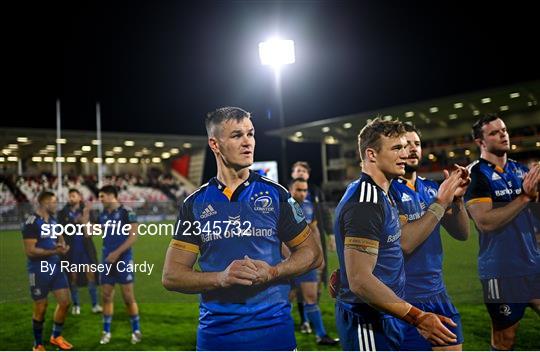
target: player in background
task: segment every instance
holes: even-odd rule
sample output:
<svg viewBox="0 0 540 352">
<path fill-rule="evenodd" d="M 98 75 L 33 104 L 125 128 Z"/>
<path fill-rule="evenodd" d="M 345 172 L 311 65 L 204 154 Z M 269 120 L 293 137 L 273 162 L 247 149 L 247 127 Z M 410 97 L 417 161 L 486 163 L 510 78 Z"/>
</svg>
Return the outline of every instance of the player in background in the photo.
<svg viewBox="0 0 540 352">
<path fill-rule="evenodd" d="M 105 231 L 105 236 L 103 240 L 102 257 L 102 263 L 113 264 L 110 273 L 101 272 L 100 281 L 102 285 L 103 317 L 103 330 L 100 344 L 108 344 L 111 339 L 111 328 L 113 313 L 113 306 L 115 290 L 115 284 L 119 283 L 130 320 L 132 330 L 131 339 L 132 344 L 140 343 L 142 336 L 139 321 L 139 311 L 134 292 L 134 272 L 117 270 L 116 263 L 120 261 L 133 264 L 132 247 L 137 239 L 137 216 L 132 210 L 119 202 L 116 188 L 110 185 L 102 187 L 99 191 L 99 199 L 102 203 L 104 209 L 99 216 L 99 222 Z M 115 223 L 117 227 L 129 224 L 131 229 L 128 236 L 110 226 L 106 227 L 107 223 L 111 224 Z"/>
<path fill-rule="evenodd" d="M 422 310 L 451 318 L 458 326 L 449 328 L 457 337 L 457 342 L 448 346 L 439 347 L 433 346 L 419 334 L 413 326 L 409 326 L 405 334 L 405 338 L 400 347 L 404 350 L 461 350 L 463 341 L 461 318 L 446 291 L 442 272 L 443 256 L 440 228 L 441 223 L 451 236 L 460 241 L 466 241 L 469 235 L 469 220 L 464 204 L 463 197 L 470 180 L 467 169 L 461 167 L 463 182 L 452 195 L 447 190 L 448 182 L 443 182 L 440 187 L 436 182 L 417 175 L 422 155 L 420 132 L 412 125 L 405 123 L 407 147 L 407 156 L 404 175 L 393 181 L 390 189 L 399 211 L 403 233 L 412 222 L 420 230 L 408 236 L 402 235 L 401 244 L 405 257 L 405 300 Z M 427 211 L 428 207 L 437 201 L 445 210 L 444 217 L 438 218 L 434 213 Z M 444 170 L 447 179 L 449 173 Z"/>
<path fill-rule="evenodd" d="M 389 192 L 392 180 L 405 174 L 405 168 L 407 157 L 405 131 L 401 121 L 384 121 L 378 118 L 364 126 L 359 135 L 359 149 L 362 162 L 362 173 L 359 179 L 349 185 L 336 210 L 334 230 L 340 269 L 339 273 L 341 284 L 337 295 L 336 310 L 336 323 L 340 336 L 341 343 L 344 350 L 387 350 L 400 349 L 408 323 L 416 327 L 421 335 L 431 343 L 437 345 L 455 344 L 458 337 L 447 328 L 457 326 L 451 319 L 429 312 L 424 312 L 403 299 L 405 283 L 404 258 L 400 243 L 401 231 L 398 210 Z M 455 171 L 448 178 L 448 193 L 453 194 L 461 181 L 461 172 Z M 442 217 L 444 213 L 443 206 L 431 204 L 427 210 L 437 217 Z M 404 237 L 417 230 L 413 225 L 403 232 Z"/>
<path fill-rule="evenodd" d="M 289 279 L 321 265 L 322 257 L 318 244 L 310 232 L 300 207 L 282 186 L 249 170 L 254 158 L 255 133 L 250 114 L 243 109 L 232 107 L 223 107 L 208 114 L 205 121 L 208 137 L 208 143 L 216 159 L 217 175 L 184 200 L 180 210 L 174 237 L 167 251 L 163 271 L 163 284 L 166 289 L 185 293 L 200 294 L 200 311 L 197 341 L 197 350 L 294 350 L 296 346 L 291 308 L 288 296 L 290 288 Z M 292 253 L 286 260 L 281 259 L 281 246 L 284 241 Z M 199 271 L 193 269 L 198 257 Z"/>
<path fill-rule="evenodd" d="M 471 175 L 471 183 L 465 196 L 467 209 L 479 233 L 479 243 L 478 270 L 484 293 L 484 301 L 491 318 L 491 345 L 494 350 L 508 350 L 513 349 L 519 323 L 528 305 L 540 314 L 540 251 L 535 237 L 534 218 L 530 207 L 538 207 L 538 185 L 540 181 L 540 165 L 536 164 L 530 170 L 520 163 L 508 158 L 507 154 L 510 150 L 510 138 L 504 121 L 496 115 L 489 114 L 482 117 L 473 124 L 473 138 L 480 150 L 480 158 L 469 166 Z"/>
<path fill-rule="evenodd" d="M 38 197 L 38 203 L 37 210 L 27 218 L 22 227 L 22 231 L 25 253 L 27 257 L 27 268 L 29 276 L 31 296 L 34 302 L 33 306 L 32 323 L 34 338 L 33 350 L 44 351 L 43 328 L 48 302 L 48 293 L 52 292 L 57 302 L 53 320 L 53 330 L 49 341 L 53 345 L 63 350 L 69 350 L 73 347 L 61 334 L 70 303 L 68 284 L 66 276 L 60 269 L 60 256 L 66 254 L 69 249 L 60 235 L 57 240 L 51 236 L 53 230 L 45 228 L 56 223 L 55 215 L 57 206 L 56 196 L 52 192 L 44 191 Z M 43 261 L 47 263 L 47 271 L 41 270 Z"/>
<path fill-rule="evenodd" d="M 313 210 L 314 217 L 317 223 L 317 227 L 320 234 L 321 243 L 325 264 L 327 261 L 327 250 L 335 251 L 335 238 L 332 232 L 332 220 L 330 212 L 325 203 L 324 193 L 314 184 L 309 182 L 311 171 L 310 165 L 304 161 L 297 161 L 292 165 L 291 174 L 291 179 L 295 179 L 300 178 L 308 181 L 308 191 L 306 199 L 307 203 Z M 300 331 L 303 333 L 311 333 L 311 327 L 305 319 L 304 308 L 304 303 L 301 295 L 297 295 L 297 307 L 301 318 Z M 328 270 L 326 264 L 321 270 L 321 282 L 327 285 L 327 277 Z M 318 289 L 320 295 L 320 285 Z"/>
<path fill-rule="evenodd" d="M 70 264 L 97 264 L 97 256 L 94 244 L 90 235 L 85 232 L 85 228 L 83 228 L 83 233 L 64 237 L 66 244 L 70 246 L 70 250 L 67 255 Z M 58 214 L 58 219 L 61 224 L 86 224 L 89 220 L 90 207 L 83 202 L 81 193 L 78 189 L 73 188 L 68 190 L 68 202 Z M 102 308 L 98 303 L 96 276 L 94 272 L 86 272 L 85 276 L 91 301 L 93 313 L 102 313 Z M 80 302 L 78 290 L 78 280 L 84 281 L 78 277 L 83 273 L 72 272 L 70 276 L 70 283 L 71 299 L 73 304 L 72 309 L 72 314 L 76 315 L 80 315 Z"/>
<path fill-rule="evenodd" d="M 335 345 L 340 341 L 329 336 L 326 331 L 318 303 L 318 294 L 319 280 L 318 269 L 315 268 L 293 279 L 294 285 L 297 291 L 297 294 L 302 296 L 304 320 L 307 324 L 312 324 L 316 335 L 316 343 L 320 345 Z M 315 217 L 313 204 L 307 199 L 308 189 L 308 181 L 302 178 L 298 178 L 290 181 L 289 186 L 289 191 L 291 195 L 302 208 L 304 214 L 312 235 L 321 247 L 320 234 Z"/>
</svg>

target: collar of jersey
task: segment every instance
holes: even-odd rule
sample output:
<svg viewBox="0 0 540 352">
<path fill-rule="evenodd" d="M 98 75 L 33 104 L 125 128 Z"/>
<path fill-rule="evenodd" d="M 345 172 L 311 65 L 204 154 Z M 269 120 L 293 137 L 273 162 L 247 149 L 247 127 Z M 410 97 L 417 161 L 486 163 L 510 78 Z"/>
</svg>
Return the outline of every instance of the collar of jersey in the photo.
<svg viewBox="0 0 540 352">
<path fill-rule="evenodd" d="M 505 170 L 509 160 L 508 159 L 504 167 L 505 168 L 500 168 L 500 167 L 492 163 L 485 159 L 481 158 L 479 160 L 485 163 L 492 168 L 497 172 L 499 173 L 503 173 L 507 172 Z"/>
<path fill-rule="evenodd" d="M 208 183 L 215 186 L 227 197 L 230 202 L 236 200 L 243 190 L 247 187 L 258 178 L 259 175 L 251 170 L 249 170 L 249 175 L 247 179 L 243 183 L 238 186 L 234 192 L 233 192 L 225 185 L 214 176 Z"/>
</svg>

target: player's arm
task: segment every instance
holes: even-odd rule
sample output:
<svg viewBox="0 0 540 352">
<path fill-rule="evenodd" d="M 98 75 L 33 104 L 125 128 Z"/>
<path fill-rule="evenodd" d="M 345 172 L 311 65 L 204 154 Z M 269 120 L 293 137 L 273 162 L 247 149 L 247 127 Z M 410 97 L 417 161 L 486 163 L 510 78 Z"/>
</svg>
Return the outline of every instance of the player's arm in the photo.
<svg viewBox="0 0 540 352">
<path fill-rule="evenodd" d="M 34 238 L 23 238 L 25 253 L 29 258 L 41 258 L 60 254 L 61 255 L 65 255 L 69 249 L 69 246 L 67 247 L 59 245 L 54 249 L 46 249 L 40 248 L 36 246 L 38 240 Z"/>
<path fill-rule="evenodd" d="M 323 250 L 321 236 L 318 226 L 317 220 L 313 220 L 312 222 L 308 224 L 309 227 L 311 232 L 311 236 L 313 236 L 322 253 Z M 320 266 L 318 268 L 322 269 L 322 267 L 323 269 L 325 264 L 324 261 L 324 255 Z"/>
<path fill-rule="evenodd" d="M 455 326 L 451 319 L 422 311 L 400 298 L 373 274 L 378 258 L 379 245 L 378 234 L 383 233 L 384 211 L 378 204 L 370 203 L 357 203 L 347 209 L 343 212 L 343 219 L 345 234 L 345 247 L 344 251 L 345 267 L 351 291 L 365 302 L 372 306 L 376 309 L 385 312 L 403 320 L 417 327 L 419 333 L 432 343 L 438 345 L 444 345 L 456 342 L 456 336 L 444 326 L 442 322 Z"/>
<path fill-rule="evenodd" d="M 223 272 L 200 272 L 193 269 L 198 255 L 189 249 L 181 249 L 173 244 L 167 250 L 162 277 L 162 284 L 167 290 L 190 294 L 206 292 L 220 288 L 226 288 L 235 285 L 251 286 L 253 281 L 257 278 L 256 268 L 246 260 L 234 260 Z"/>
<path fill-rule="evenodd" d="M 436 201 L 430 205 L 424 215 L 417 220 L 409 222 L 402 221 L 402 227 L 401 246 L 404 253 L 409 254 L 413 252 L 418 246 L 424 242 L 444 216 L 446 210 L 453 200 L 455 191 L 459 187 L 461 180 L 460 178 L 461 174 L 460 170 L 453 171 L 449 176 L 445 169 L 446 180 L 440 186 L 438 192 Z"/>
<path fill-rule="evenodd" d="M 495 208 L 493 206 L 489 184 L 483 175 L 479 173 L 473 173 L 471 185 L 468 190 L 468 200 L 466 204 L 468 212 L 480 231 L 484 233 L 494 231 L 504 226 L 513 220 L 536 196 L 536 188 L 538 184 L 540 176 L 540 167 L 534 167 L 523 179 L 522 193 L 513 200 L 504 206 Z"/>
<path fill-rule="evenodd" d="M 456 197 L 442 219 L 441 224 L 453 238 L 458 239 L 456 240 L 464 241 L 468 239 L 470 233 L 469 226 L 469 218 L 466 210 L 464 201 L 462 197 Z"/>
<path fill-rule="evenodd" d="M 138 223 L 129 223 L 130 227 L 129 234 L 126 236 L 128 237 L 118 248 L 111 252 L 110 252 L 105 261 L 109 263 L 113 263 L 117 261 L 120 256 L 126 251 L 130 249 L 133 246 L 137 239 L 138 234 L 137 229 L 138 231 Z"/>
</svg>

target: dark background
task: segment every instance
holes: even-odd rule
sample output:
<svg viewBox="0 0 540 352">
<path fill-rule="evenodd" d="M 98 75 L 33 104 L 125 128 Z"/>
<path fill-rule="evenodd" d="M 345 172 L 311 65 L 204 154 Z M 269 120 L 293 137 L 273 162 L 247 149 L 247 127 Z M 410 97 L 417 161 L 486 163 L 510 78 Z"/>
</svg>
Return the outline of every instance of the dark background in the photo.
<svg viewBox="0 0 540 352">
<path fill-rule="evenodd" d="M 430 2 L 304 1 L 298 2 L 242 1 L 191 2 L 185 1 L 41 1 L 4 5 L 4 58 L 12 59 L 3 68 L 11 79 L 4 83 L 9 94 L 4 106 L 1 126 L 55 129 L 55 99 L 62 99 L 63 129 L 95 130 L 95 101 L 101 102 L 103 131 L 191 134 L 204 135 L 204 113 L 224 105 L 240 106 L 253 113 L 257 134 L 256 160 L 278 160 L 279 140 L 265 136 L 264 131 L 279 128 L 277 99 L 273 87 L 274 78 L 271 70 L 259 64 L 257 44 L 275 33 L 296 42 L 296 64 L 284 68 L 282 86 L 285 125 L 289 125 L 427 99 L 540 78 L 537 52 L 539 40 L 538 12 L 532 2 Z M 311 144 L 288 144 L 288 162 L 305 158 L 313 164 L 315 181 L 320 179 L 319 146 Z M 215 171 L 213 156 L 208 155 L 206 177 Z"/>
</svg>

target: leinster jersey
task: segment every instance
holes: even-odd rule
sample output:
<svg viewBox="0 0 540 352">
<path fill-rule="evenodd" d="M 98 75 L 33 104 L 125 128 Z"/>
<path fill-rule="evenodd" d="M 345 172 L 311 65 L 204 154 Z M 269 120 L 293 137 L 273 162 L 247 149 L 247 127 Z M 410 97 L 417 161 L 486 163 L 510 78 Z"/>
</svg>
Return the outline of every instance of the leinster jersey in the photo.
<svg viewBox="0 0 540 352">
<path fill-rule="evenodd" d="M 298 204 L 281 185 L 250 171 L 249 178 L 233 192 L 215 178 L 186 198 L 180 210 L 171 247 L 199 254 L 198 264 L 202 272 L 220 272 L 225 270 L 232 261 L 243 259 L 246 255 L 253 259 L 261 260 L 273 266 L 281 262 L 281 245 L 284 241 L 290 248 L 300 244 L 310 235 L 302 210 Z M 201 294 L 197 349 L 252 349 L 295 348 L 295 341 L 283 346 L 283 341 L 266 341 L 263 336 L 285 322 L 294 341 L 294 332 L 288 297 L 290 285 L 287 281 L 251 286 L 236 286 L 213 290 Z M 240 335 L 244 341 L 236 339 Z M 217 345 L 220 340 L 224 345 Z"/>
<path fill-rule="evenodd" d="M 482 232 L 478 229 L 480 246 L 478 260 L 478 268 L 481 279 L 524 276 L 540 273 L 540 251 L 536 242 L 533 216 L 529 207 L 527 207 L 505 225 L 495 230 L 488 232 Z M 526 167 L 510 159 L 509 158 L 504 168 L 495 165 L 484 159 L 480 159 L 469 166 L 471 175 L 471 183 L 468 188 L 465 198 L 467 206 L 475 203 L 484 202 L 493 203 L 493 208 L 503 207 L 520 195 L 522 191 L 522 184 L 524 176 L 528 171 Z"/>
<path fill-rule="evenodd" d="M 368 174 L 362 173 L 360 179 L 353 182 L 348 186 L 344 195 L 336 208 L 334 229 L 338 256 L 340 267 L 340 279 L 341 285 L 337 298 L 339 303 L 351 310 L 369 313 L 374 313 L 374 309 L 366 305 L 363 301 L 350 290 L 346 273 L 344 255 L 344 249 L 347 244 L 360 244 L 365 239 L 377 241 L 379 245 L 377 261 L 373 273 L 378 279 L 395 292 L 397 296 L 403 297 L 405 284 L 404 259 L 400 244 L 401 233 L 398 212 L 391 195 L 383 191 Z M 355 268 L 348 268 L 349 271 Z"/>
<path fill-rule="evenodd" d="M 405 271 L 406 275 L 405 296 L 408 301 L 414 301 L 414 299 L 423 298 L 443 292 L 445 289 L 442 272 L 443 251 L 440 233 L 440 223 L 438 223 L 427 239 L 421 244 L 410 254 L 405 256 Z M 400 216 L 403 223 L 410 222 L 420 219 L 428 208 L 436 199 L 439 185 L 435 182 L 421 177 L 417 177 L 415 185 L 401 178 L 394 180 L 391 186 L 390 191 L 397 204 Z"/>
<path fill-rule="evenodd" d="M 37 239 L 36 248 L 51 250 L 55 249 L 57 244 L 56 239 L 52 237 L 53 230 L 50 226 L 57 223 L 54 217 L 50 216 L 48 222 L 36 213 L 34 213 L 28 217 L 22 227 L 22 233 L 23 239 Z M 57 263 L 60 259 L 58 255 L 49 256 L 40 258 L 28 258 L 28 268 L 35 267 L 39 267 L 41 261 L 47 261 L 51 263 Z"/>
<path fill-rule="evenodd" d="M 99 217 L 99 221 L 105 234 L 103 241 L 103 259 L 110 253 L 122 245 L 129 237 L 122 232 L 122 227 L 128 224 L 132 224 L 137 222 L 137 217 L 131 208 L 121 205 L 111 212 L 105 210 L 100 213 Z M 122 258 L 131 257 L 132 253 L 132 249 L 130 248 L 122 254 Z M 109 223 L 109 227 L 105 225 Z"/>
</svg>

